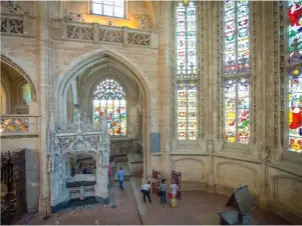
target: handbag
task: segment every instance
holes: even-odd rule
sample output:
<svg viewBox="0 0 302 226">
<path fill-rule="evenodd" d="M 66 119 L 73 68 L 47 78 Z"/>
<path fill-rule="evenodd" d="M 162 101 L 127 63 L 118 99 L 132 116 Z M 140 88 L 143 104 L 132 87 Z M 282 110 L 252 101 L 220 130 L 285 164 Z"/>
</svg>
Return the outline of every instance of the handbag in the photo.
<svg viewBox="0 0 302 226">
<path fill-rule="evenodd" d="M 168 198 L 171 199 L 173 198 L 173 196 L 172 192 L 169 192 L 168 194 Z"/>
</svg>

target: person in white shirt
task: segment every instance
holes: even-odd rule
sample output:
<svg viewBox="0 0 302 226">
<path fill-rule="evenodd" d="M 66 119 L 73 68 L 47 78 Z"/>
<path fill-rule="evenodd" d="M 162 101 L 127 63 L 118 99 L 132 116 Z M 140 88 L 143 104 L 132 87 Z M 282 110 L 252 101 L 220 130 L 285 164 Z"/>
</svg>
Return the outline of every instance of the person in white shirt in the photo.
<svg viewBox="0 0 302 226">
<path fill-rule="evenodd" d="M 146 196 L 151 204 L 152 202 L 150 196 L 150 191 L 151 187 L 150 182 L 149 180 L 148 183 L 142 185 L 142 186 L 141 190 L 143 194 L 143 199 L 145 203 L 146 201 Z"/>
<path fill-rule="evenodd" d="M 171 186 L 170 184 L 170 187 L 172 195 L 171 204 L 171 205 L 173 209 L 176 205 L 177 207 L 176 194 L 177 196 L 177 191 L 179 191 L 179 189 L 177 185 L 173 179 Z"/>
</svg>

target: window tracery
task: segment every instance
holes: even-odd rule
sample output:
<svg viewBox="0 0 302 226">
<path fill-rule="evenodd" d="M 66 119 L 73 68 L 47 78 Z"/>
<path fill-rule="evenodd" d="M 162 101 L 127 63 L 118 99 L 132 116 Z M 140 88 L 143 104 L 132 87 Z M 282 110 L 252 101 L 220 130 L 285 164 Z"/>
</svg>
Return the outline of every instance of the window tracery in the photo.
<svg viewBox="0 0 302 226">
<path fill-rule="evenodd" d="M 291 0 L 287 1 L 288 21 L 288 40 L 287 44 L 288 50 L 287 66 L 288 74 L 288 100 L 287 98 L 288 106 L 288 150 L 295 152 L 302 153 L 302 0 Z"/>
<path fill-rule="evenodd" d="M 194 2 L 185 1 L 184 3 L 178 3 L 175 10 L 176 18 L 176 39 L 177 77 L 176 75 L 177 83 L 177 136 L 178 140 L 197 140 L 198 124 L 197 118 L 198 106 L 197 96 L 198 98 L 198 85 L 197 62 L 197 50 L 196 45 L 197 25 L 196 7 Z"/>
<path fill-rule="evenodd" d="M 250 21 L 249 14 L 249 4 L 248 0 L 242 0 L 238 1 L 232 0 L 226 0 L 224 3 L 224 67 L 223 75 L 224 85 L 224 133 L 225 141 L 231 143 L 238 143 L 245 144 L 249 143 L 250 133 L 250 58 L 249 25 Z"/>
<path fill-rule="evenodd" d="M 111 78 L 107 78 L 97 85 L 93 93 L 93 117 L 94 123 L 98 123 L 100 118 L 107 117 L 108 125 L 108 131 L 109 135 L 114 136 L 125 136 L 127 131 L 127 104 L 125 92 L 122 86 L 117 82 Z"/>
</svg>

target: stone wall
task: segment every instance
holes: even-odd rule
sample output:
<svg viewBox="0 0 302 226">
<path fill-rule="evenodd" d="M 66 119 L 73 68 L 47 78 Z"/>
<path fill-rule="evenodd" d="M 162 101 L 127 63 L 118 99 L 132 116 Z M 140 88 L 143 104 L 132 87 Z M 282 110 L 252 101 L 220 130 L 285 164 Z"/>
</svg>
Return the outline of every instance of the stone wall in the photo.
<svg viewBox="0 0 302 226">
<path fill-rule="evenodd" d="M 41 150 L 41 164 L 45 165 L 45 147 L 49 108 L 56 106 L 58 99 L 55 87 L 77 64 L 83 62 L 97 51 L 105 53 L 136 69 L 146 87 L 148 96 L 139 93 L 139 101 L 132 104 L 138 108 L 142 107 L 141 118 L 137 119 L 132 115 L 135 110 L 130 110 L 135 125 L 130 125 L 137 129 L 126 143 L 136 149 L 137 137 L 144 148 L 144 177 L 150 176 L 152 169 L 161 170 L 168 178 L 172 169 L 183 172 L 184 189 L 195 190 L 207 189 L 209 191 L 230 194 L 231 190 L 247 183 L 251 192 L 261 206 L 275 210 L 294 223 L 301 217 L 301 167 L 302 155 L 287 152 L 286 127 L 283 98 L 286 93 L 282 93 L 286 72 L 284 68 L 284 38 L 279 30 L 284 28 L 284 15 L 280 11 L 279 2 L 251 2 L 250 38 L 252 45 L 250 53 L 252 61 L 251 70 L 251 141 L 248 145 L 228 144 L 223 141 L 223 130 L 222 75 L 223 29 L 223 2 L 198 2 L 198 36 L 199 60 L 199 124 L 200 134 L 196 142 L 179 144 L 175 135 L 176 128 L 175 105 L 175 59 L 173 31 L 173 2 L 129 2 L 129 13 L 144 14 L 148 11 L 148 16 L 152 18 L 150 38 L 152 45 L 133 45 L 127 42 L 123 43 L 104 42 L 99 40 L 99 25 L 93 22 L 108 23 L 103 17 L 88 16 L 85 21 L 72 20 L 72 26 L 87 27 L 94 29 L 93 36 L 90 41 L 69 39 L 65 28 L 69 22 L 64 19 L 65 12 L 83 13 L 87 11 L 87 2 L 68 3 L 58 2 L 49 3 L 48 7 L 42 7 L 44 3 L 37 4 L 35 7 L 38 12 L 22 18 L 26 21 L 26 35 L 12 35 L 2 34 L 1 53 L 9 58 L 26 72 L 37 89 L 37 103 L 30 108 L 37 110 L 42 117 L 39 138 L 28 138 L 17 145 L 14 139 L 2 141 L 7 150 L 21 145 Z M 122 27 L 128 23 L 130 28 L 138 28 L 140 16 L 133 16 L 127 21 L 112 21 Z M 43 173 L 41 179 L 41 197 L 47 201 L 47 174 L 45 169 L 41 169 Z M 160 148 L 150 155 L 150 134 L 157 135 Z M 123 143 L 116 145 L 116 154 L 126 154 L 126 149 Z M 124 39 L 131 30 L 123 28 Z"/>
<path fill-rule="evenodd" d="M 115 139 L 111 139 L 110 144 L 110 156 L 125 156 L 129 154 L 139 153 L 141 150 L 140 151 L 140 146 L 138 143 L 137 139 L 125 138 L 117 138 Z"/>
</svg>

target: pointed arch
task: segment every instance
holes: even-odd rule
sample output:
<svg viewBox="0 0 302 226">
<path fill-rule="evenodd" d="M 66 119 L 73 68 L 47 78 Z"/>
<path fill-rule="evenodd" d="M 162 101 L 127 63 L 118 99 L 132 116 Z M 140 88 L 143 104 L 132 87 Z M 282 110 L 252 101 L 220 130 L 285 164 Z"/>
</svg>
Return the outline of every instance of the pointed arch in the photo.
<svg viewBox="0 0 302 226">
<path fill-rule="evenodd" d="M 66 112 L 66 107 L 63 107 L 65 102 L 65 97 L 72 80 L 76 79 L 80 74 L 80 72 L 97 64 L 110 60 L 114 61 L 118 63 L 127 69 L 132 73 L 133 77 L 140 86 L 143 92 L 145 98 L 145 102 L 149 104 L 150 102 L 150 93 L 148 84 L 144 77 L 142 72 L 138 66 L 134 63 L 127 60 L 126 57 L 121 54 L 105 49 L 95 50 L 82 55 L 72 62 L 69 68 L 64 72 L 60 75 L 57 81 L 56 92 L 57 96 L 56 97 L 58 105 L 57 106 L 57 113 L 61 120 L 66 120 L 67 117 Z"/>
<path fill-rule="evenodd" d="M 67 107 L 66 103 L 67 99 L 67 91 L 71 84 L 73 80 L 77 78 L 83 71 L 99 64 L 103 64 L 109 61 L 113 61 L 120 65 L 122 65 L 124 69 L 131 72 L 131 79 L 135 81 L 141 90 L 142 92 L 142 104 L 143 108 L 142 119 L 142 132 L 143 136 L 142 144 L 144 152 L 144 176 L 148 175 L 150 158 L 149 156 L 150 146 L 150 134 L 151 128 L 150 116 L 151 94 L 150 89 L 148 83 L 145 78 L 143 73 L 139 67 L 134 62 L 130 62 L 124 55 L 105 49 L 99 49 L 87 53 L 82 55 L 72 62 L 69 68 L 59 76 L 57 80 L 56 93 L 56 101 L 57 105 L 56 110 L 58 118 L 63 123 L 67 118 Z"/>
<path fill-rule="evenodd" d="M 21 75 L 23 76 L 23 77 L 28 83 L 31 89 L 32 95 L 32 101 L 36 101 L 36 88 L 27 72 L 18 65 L 12 60 L 8 57 L 2 54 L 1 55 L 1 62 L 2 62 L 7 65 L 11 67 L 15 70 Z"/>
</svg>

